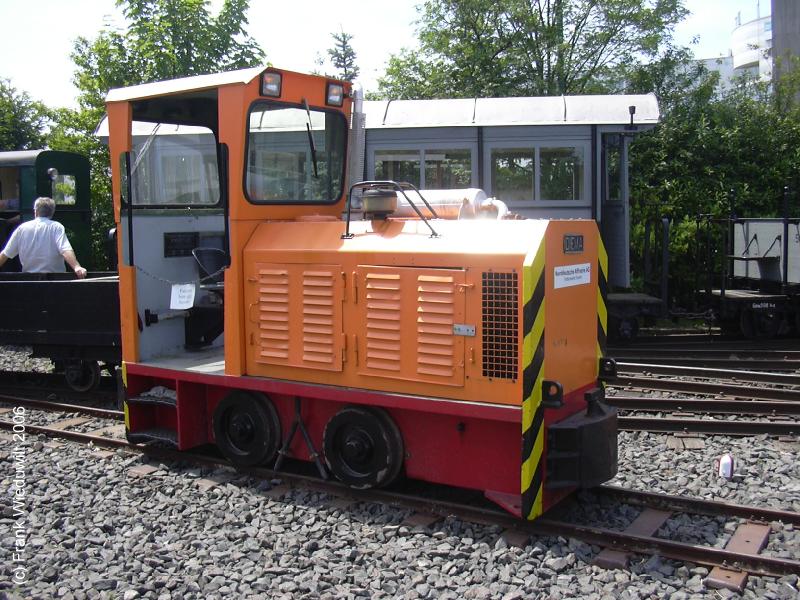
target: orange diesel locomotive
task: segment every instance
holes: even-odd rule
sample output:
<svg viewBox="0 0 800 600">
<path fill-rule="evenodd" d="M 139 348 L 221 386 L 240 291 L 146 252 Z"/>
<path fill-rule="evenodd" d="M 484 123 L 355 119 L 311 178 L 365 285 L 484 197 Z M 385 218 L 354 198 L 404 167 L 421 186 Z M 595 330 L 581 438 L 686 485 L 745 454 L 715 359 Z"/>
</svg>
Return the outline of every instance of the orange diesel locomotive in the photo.
<svg viewBox="0 0 800 600">
<path fill-rule="evenodd" d="M 214 442 L 234 465 L 278 465 L 287 457 L 314 461 L 322 476 L 333 476 L 354 487 L 386 486 L 401 476 L 478 490 L 520 517 L 533 519 L 574 488 L 600 484 L 617 473 L 616 412 L 604 404 L 598 374 L 613 372 L 613 363 L 602 358 L 606 317 L 604 294 L 606 259 L 594 221 L 439 219 L 417 194 L 401 192 L 420 217 L 392 216 L 399 186 L 392 182 L 362 183 L 364 219 L 352 220 L 346 181 L 348 136 L 353 97 L 349 83 L 269 68 L 194 77 L 110 91 L 107 100 L 118 243 L 127 435 L 134 441 L 161 440 L 183 450 Z"/>
</svg>

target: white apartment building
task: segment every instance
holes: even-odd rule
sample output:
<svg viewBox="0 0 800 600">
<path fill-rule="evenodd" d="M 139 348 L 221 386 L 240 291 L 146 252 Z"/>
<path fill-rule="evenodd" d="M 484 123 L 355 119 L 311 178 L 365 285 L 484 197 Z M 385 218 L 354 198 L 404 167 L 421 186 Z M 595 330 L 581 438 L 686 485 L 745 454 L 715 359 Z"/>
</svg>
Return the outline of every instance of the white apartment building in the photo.
<svg viewBox="0 0 800 600">
<path fill-rule="evenodd" d="M 749 75 L 767 81 L 772 78 L 772 17 L 769 15 L 744 22 L 739 14 L 731 36 L 729 55 L 702 59 L 698 61 L 705 65 L 707 69 L 720 72 L 720 89 L 730 88 L 733 79 L 745 75 Z"/>
</svg>

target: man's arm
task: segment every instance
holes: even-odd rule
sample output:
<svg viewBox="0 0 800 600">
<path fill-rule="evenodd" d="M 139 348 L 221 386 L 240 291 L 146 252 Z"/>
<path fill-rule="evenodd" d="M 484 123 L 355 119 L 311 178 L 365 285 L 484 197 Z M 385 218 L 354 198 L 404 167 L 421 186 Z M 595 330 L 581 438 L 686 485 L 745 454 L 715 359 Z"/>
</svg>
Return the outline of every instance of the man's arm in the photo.
<svg viewBox="0 0 800 600">
<path fill-rule="evenodd" d="M 0 269 L 6 263 L 9 258 L 4 253 L 0 252 Z"/>
<path fill-rule="evenodd" d="M 63 252 L 62 253 L 63 258 L 74 272 L 79 279 L 85 278 L 87 274 L 87 270 L 85 268 L 81 267 L 77 260 L 75 253 L 72 249 L 68 249 Z"/>
</svg>

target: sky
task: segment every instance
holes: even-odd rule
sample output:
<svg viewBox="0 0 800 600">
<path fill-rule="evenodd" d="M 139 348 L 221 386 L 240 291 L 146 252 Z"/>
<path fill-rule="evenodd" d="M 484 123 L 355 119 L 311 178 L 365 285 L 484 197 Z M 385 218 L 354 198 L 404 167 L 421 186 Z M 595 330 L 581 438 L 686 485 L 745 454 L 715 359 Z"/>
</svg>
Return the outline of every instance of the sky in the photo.
<svg viewBox="0 0 800 600">
<path fill-rule="evenodd" d="M 260 43 L 268 59 L 275 67 L 307 72 L 316 69 L 315 58 L 332 45 L 331 33 L 342 29 L 353 36 L 352 44 L 361 70 L 360 81 L 367 91 L 375 89 L 389 57 L 403 49 L 416 46 L 416 7 L 423 0 L 349 0 L 343 3 L 318 0 L 279 2 L 264 0 L 250 0 L 248 32 Z M 0 0 L 0 18 L 3 34 L 0 38 L 0 78 L 9 79 L 13 87 L 52 107 L 76 107 L 77 91 L 72 84 L 74 66 L 69 57 L 75 40 L 80 36 L 92 38 L 108 23 L 121 25 L 123 20 L 113 0 Z M 731 34 L 738 12 L 743 23 L 770 13 L 770 0 L 684 0 L 691 14 L 676 30 L 676 40 L 683 45 L 689 45 L 697 58 L 709 58 L 728 54 Z M 221 0 L 211 0 L 212 9 L 221 5 Z"/>
</svg>

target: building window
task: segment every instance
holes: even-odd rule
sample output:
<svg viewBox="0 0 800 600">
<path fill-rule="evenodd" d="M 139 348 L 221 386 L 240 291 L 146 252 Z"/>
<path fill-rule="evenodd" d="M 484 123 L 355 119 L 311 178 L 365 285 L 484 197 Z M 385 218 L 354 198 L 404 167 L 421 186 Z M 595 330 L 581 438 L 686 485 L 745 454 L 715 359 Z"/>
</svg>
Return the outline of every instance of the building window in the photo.
<svg viewBox="0 0 800 600">
<path fill-rule="evenodd" d="M 582 200 L 584 196 L 583 186 L 584 180 L 584 153 L 582 147 L 542 147 L 539 151 L 540 187 L 540 197 L 542 201 Z"/>
<path fill-rule="evenodd" d="M 503 148 L 491 150 L 491 175 L 492 195 L 505 202 L 522 201 L 531 201 L 534 197 L 534 172 L 535 158 L 534 149 L 522 149 Z"/>
<path fill-rule="evenodd" d="M 376 180 L 390 180 L 398 182 L 407 182 L 412 184 L 417 187 L 420 187 L 420 165 L 421 163 L 420 152 L 416 150 L 379 150 L 375 152 L 375 167 L 374 171 Z"/>
<path fill-rule="evenodd" d="M 496 147 L 491 149 L 488 167 L 491 185 L 491 195 L 513 207 L 530 207 L 536 204 L 568 203 L 573 206 L 586 201 L 588 183 L 585 159 L 589 150 L 589 144 L 583 144 L 556 146 L 546 146 L 537 144 L 530 147 Z"/>
<path fill-rule="evenodd" d="M 449 189 L 470 187 L 472 176 L 471 152 L 467 150 L 425 150 L 425 181 L 424 185 L 426 189 Z"/>
</svg>

